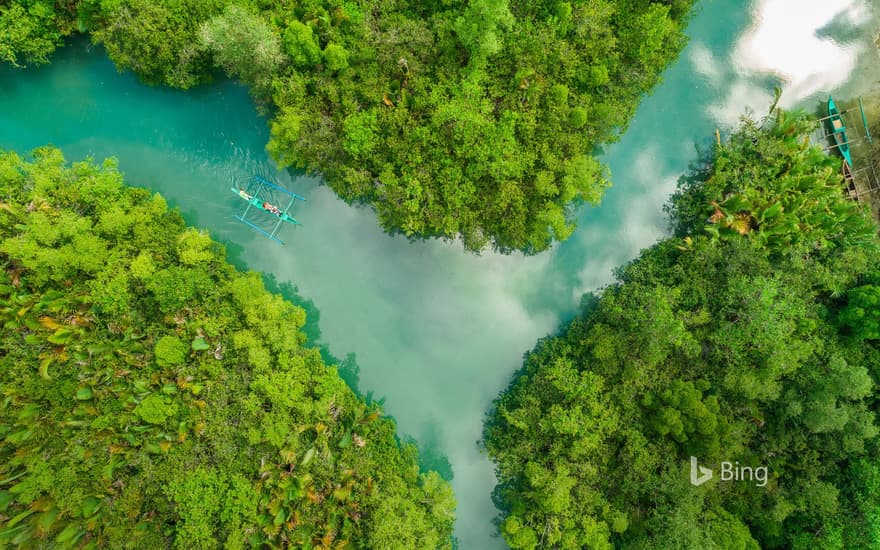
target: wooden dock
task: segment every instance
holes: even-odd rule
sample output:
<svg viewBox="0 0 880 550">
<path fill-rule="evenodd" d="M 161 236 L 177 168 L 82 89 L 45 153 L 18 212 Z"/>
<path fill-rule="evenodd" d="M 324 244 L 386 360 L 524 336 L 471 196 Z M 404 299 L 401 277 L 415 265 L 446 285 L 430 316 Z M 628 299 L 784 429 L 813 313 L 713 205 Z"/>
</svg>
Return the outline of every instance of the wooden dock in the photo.
<svg viewBox="0 0 880 550">
<path fill-rule="evenodd" d="M 846 196 L 869 207 L 875 219 L 880 223 L 880 150 L 871 141 L 859 104 L 841 112 L 841 116 L 847 128 L 847 137 L 854 166 L 849 166 L 837 150 L 838 146 L 829 131 L 828 116 L 818 118 L 814 129 L 809 136 L 811 144 L 820 147 L 829 155 L 840 159 L 841 171 L 845 184 L 844 192 Z"/>
</svg>

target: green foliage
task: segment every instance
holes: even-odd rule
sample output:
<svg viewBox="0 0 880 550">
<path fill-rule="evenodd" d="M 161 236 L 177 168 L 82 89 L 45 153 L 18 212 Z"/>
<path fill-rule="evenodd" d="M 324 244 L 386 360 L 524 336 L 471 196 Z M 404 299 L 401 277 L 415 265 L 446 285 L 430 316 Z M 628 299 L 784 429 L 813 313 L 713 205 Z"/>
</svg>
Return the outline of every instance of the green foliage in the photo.
<svg viewBox="0 0 880 550">
<path fill-rule="evenodd" d="M 271 134 L 273 138 L 267 146 L 268 151 L 274 156 L 286 165 L 292 165 L 298 168 L 304 168 L 306 165 L 306 161 L 300 157 L 292 150 L 283 149 L 276 144 L 281 143 L 294 143 L 298 142 L 303 134 L 303 118 L 301 114 L 292 109 L 288 109 L 282 108 L 271 124 Z"/>
<path fill-rule="evenodd" d="M 60 14 L 56 13 L 55 3 L 42 0 L 14 0 L 0 4 L 0 60 L 5 61 L 15 66 L 44 63 L 48 62 L 48 57 L 61 42 L 63 36 L 68 32 Z"/>
<path fill-rule="evenodd" d="M 136 406 L 133 413 L 143 420 L 151 424 L 161 425 L 165 423 L 166 419 L 173 416 L 177 411 L 175 404 L 169 399 L 167 399 L 160 395 L 153 394 L 147 397 Z"/>
<path fill-rule="evenodd" d="M 295 65 L 300 68 L 306 69 L 313 66 L 321 61 L 321 49 L 317 43 L 311 27 L 304 24 L 299 21 L 293 21 L 285 30 L 283 36 L 283 45 L 285 51 Z"/>
<path fill-rule="evenodd" d="M 356 158 L 360 158 L 371 152 L 376 147 L 376 134 L 378 130 L 378 113 L 374 110 L 359 112 L 345 120 L 344 125 L 344 139 L 343 146 L 347 153 Z"/>
<path fill-rule="evenodd" d="M 725 437 L 726 419 L 719 414 L 720 410 L 717 396 L 704 396 L 701 390 L 712 386 L 706 381 L 692 381 L 673 380 L 669 386 L 656 393 L 648 393 L 643 399 L 645 423 L 647 429 L 662 437 L 670 437 L 677 442 L 683 444 L 686 454 L 702 456 L 715 456 L 720 449 L 720 440 Z"/>
<path fill-rule="evenodd" d="M 215 67 L 249 85 L 258 102 L 273 114 L 268 150 L 279 163 L 322 174 L 330 187 L 347 202 L 372 205 L 384 230 L 414 238 L 461 239 L 466 248 L 539 253 L 574 231 L 574 210 L 583 202 L 597 205 L 608 183 L 607 169 L 583 153 L 618 139 L 642 97 L 656 85 L 664 68 L 675 58 L 685 42 L 683 31 L 692 0 L 597 0 L 589 2 L 509 2 L 505 0 L 372 2 L 317 0 L 301 3 L 236 0 L 14 0 L 0 15 L 0 59 L 42 61 L 72 28 L 90 32 L 120 69 L 132 69 L 147 82 L 187 88 L 209 80 Z"/>
<path fill-rule="evenodd" d="M 186 477 L 182 482 L 166 489 L 176 506 L 182 524 L 179 528 L 175 543 L 175 548 L 204 548 L 217 547 L 217 542 L 214 536 L 215 525 L 220 521 L 220 515 L 226 496 L 227 487 L 222 478 L 216 471 L 199 468 Z"/>
<path fill-rule="evenodd" d="M 215 245 L 206 232 L 189 229 L 182 233 L 178 239 L 178 245 L 177 252 L 180 263 L 188 266 L 192 266 L 210 264 L 211 260 L 215 260 L 217 255 L 215 249 Z"/>
<path fill-rule="evenodd" d="M 450 548 L 455 503 L 449 486 L 435 472 L 419 473 L 415 447 L 398 445 L 393 422 L 355 395 L 321 359 L 320 351 L 303 347 L 305 312 L 265 290 L 259 274 L 241 274 L 225 262 L 223 249 L 206 234 L 185 227 L 179 214 L 168 210 L 162 198 L 124 185 L 114 163 L 66 165 L 59 151 L 44 147 L 28 163 L 12 153 L 0 153 L 0 377 L 0 547 L 211 548 Z"/>
<path fill-rule="evenodd" d="M 850 290 L 847 295 L 847 305 L 839 314 L 838 321 L 843 325 L 849 328 L 856 337 L 865 340 L 880 340 L 880 286 L 874 285 L 864 285 Z"/>
<path fill-rule="evenodd" d="M 92 40 L 103 45 L 110 56 L 120 69 L 132 69 L 148 83 L 188 88 L 208 80 L 210 66 L 205 49 L 199 44 L 201 26 L 219 14 L 225 2 L 221 0 L 118 0 L 97 3 Z M 235 69 L 241 69 L 236 63 L 240 58 L 234 49 L 242 36 L 226 37 L 222 45 L 219 59 L 220 63 L 229 63 Z M 215 42 L 208 42 L 206 46 L 215 47 Z M 215 28 L 223 22 L 214 20 Z M 255 31 L 260 30 L 257 26 L 250 28 Z"/>
<path fill-rule="evenodd" d="M 671 209 L 679 235 L 659 243 L 617 271 L 618 282 L 605 289 L 560 335 L 542 340 L 530 354 L 508 389 L 499 396 L 484 428 L 484 445 L 497 466 L 501 534 L 512 548 L 868 548 L 878 542 L 878 464 L 877 385 L 879 351 L 875 333 L 880 242 L 866 213 L 844 199 L 842 183 L 820 151 L 803 144 L 803 118 L 778 112 L 762 126 L 749 121 L 684 179 Z M 769 468 L 767 486 L 718 480 L 720 461 Z M 715 468 L 716 479 L 697 488 L 688 482 L 689 457 Z"/>
<path fill-rule="evenodd" d="M 323 54 L 327 68 L 332 71 L 339 71 L 348 67 L 350 54 L 344 47 L 334 43 L 329 43 L 325 48 Z"/>
<path fill-rule="evenodd" d="M 762 125 L 747 120 L 727 143 L 716 148 L 710 171 L 695 182 L 695 189 L 687 180 L 683 181 L 675 201 L 677 230 L 680 235 L 696 233 L 701 229 L 721 238 L 737 238 L 742 235 L 754 240 L 769 250 L 800 248 L 810 253 L 834 248 L 844 244 L 871 241 L 876 231 L 869 219 L 863 216 L 856 204 L 844 198 L 840 191 L 839 163 L 802 138 L 812 129 L 812 117 L 804 113 L 791 114 L 777 109 Z M 691 200 L 695 192 L 700 194 L 699 201 Z"/>
<path fill-rule="evenodd" d="M 133 277 L 143 280 L 148 279 L 155 271 L 155 264 L 150 254 L 146 252 L 142 251 L 132 260 L 129 268 Z"/>
<path fill-rule="evenodd" d="M 271 79 L 285 59 L 282 53 L 280 38 L 261 17 L 235 4 L 229 4 L 222 13 L 202 24 L 199 30 L 200 45 L 212 53 L 215 63 L 224 69 L 229 75 L 255 87 L 257 91 L 265 90 L 271 84 Z"/>
<path fill-rule="evenodd" d="M 475 0 L 468 3 L 462 15 L 456 18 L 453 25 L 453 29 L 458 39 L 470 53 L 472 67 L 484 67 L 489 57 L 499 52 L 502 46 L 500 35 L 504 29 L 510 29 L 514 22 L 514 18 L 508 7 L 508 0 Z"/>
<path fill-rule="evenodd" d="M 187 348 L 183 342 L 175 336 L 168 335 L 160 338 L 156 344 L 154 351 L 154 355 L 156 362 L 159 366 L 171 366 L 180 365 L 185 362 L 187 352 Z"/>
</svg>

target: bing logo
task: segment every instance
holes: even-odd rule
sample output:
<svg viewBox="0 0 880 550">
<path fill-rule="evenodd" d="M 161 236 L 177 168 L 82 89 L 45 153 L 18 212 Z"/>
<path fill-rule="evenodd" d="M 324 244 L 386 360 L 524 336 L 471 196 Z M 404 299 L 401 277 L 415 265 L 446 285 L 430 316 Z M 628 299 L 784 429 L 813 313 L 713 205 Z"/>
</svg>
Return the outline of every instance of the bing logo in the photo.
<svg viewBox="0 0 880 550">
<path fill-rule="evenodd" d="M 768 478 L 768 468 L 764 466 L 755 467 L 741 466 L 738 461 L 731 462 L 727 461 L 721 461 L 721 470 L 720 481 L 756 481 L 755 485 L 759 487 L 766 486 Z M 713 478 L 713 470 L 704 466 L 700 466 L 696 457 L 690 456 L 690 483 L 695 486 L 700 486 Z"/>
</svg>

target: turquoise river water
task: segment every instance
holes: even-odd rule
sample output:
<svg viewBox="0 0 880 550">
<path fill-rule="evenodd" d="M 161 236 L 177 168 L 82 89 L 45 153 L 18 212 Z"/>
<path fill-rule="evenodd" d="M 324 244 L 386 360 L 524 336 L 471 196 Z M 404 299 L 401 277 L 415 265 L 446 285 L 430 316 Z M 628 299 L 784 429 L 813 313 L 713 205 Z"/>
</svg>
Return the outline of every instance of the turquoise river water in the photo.
<svg viewBox="0 0 880 550">
<path fill-rule="evenodd" d="M 416 439 L 430 465 L 450 475 L 459 502 L 456 535 L 463 549 L 504 548 L 491 523 L 497 513 L 489 497 L 495 481 L 491 464 L 477 446 L 485 411 L 521 363 L 521 355 L 573 313 L 582 294 L 612 281 L 611 270 L 660 238 L 667 227 L 661 208 L 679 176 L 696 156 L 695 144 L 710 144 L 716 127 L 724 133 L 748 107 L 761 114 L 768 108 L 774 85 L 784 84 L 783 106 L 815 107 L 831 90 L 842 95 L 867 92 L 878 83 L 878 57 L 873 45 L 878 7 L 864 0 L 703 0 L 689 27 L 690 43 L 677 63 L 664 74 L 664 82 L 643 102 L 625 135 L 605 153 L 615 182 L 600 207 L 581 211 L 578 231 L 567 242 L 538 257 L 466 254 L 459 243 L 414 242 L 382 234 L 370 209 L 348 207 L 317 179 L 275 170 L 265 151 L 268 129 L 243 87 L 225 82 L 185 92 L 144 86 L 130 73 L 118 74 L 102 49 L 79 39 L 55 55 L 50 65 L 24 71 L 0 67 L 0 148 L 23 152 L 48 143 L 61 147 L 68 159 L 117 157 L 130 183 L 160 192 L 184 212 L 188 222 L 207 229 L 249 268 L 271 274 L 279 284 L 291 283 L 310 307 L 312 337 L 335 356 L 352 358 L 359 368 L 359 391 L 384 399 L 387 412 L 397 420 L 400 437 Z M 286 247 L 277 246 L 232 218 L 242 204 L 229 190 L 232 177 L 245 177 L 254 172 L 266 173 L 309 199 L 295 214 L 304 227 L 285 231 Z"/>
</svg>

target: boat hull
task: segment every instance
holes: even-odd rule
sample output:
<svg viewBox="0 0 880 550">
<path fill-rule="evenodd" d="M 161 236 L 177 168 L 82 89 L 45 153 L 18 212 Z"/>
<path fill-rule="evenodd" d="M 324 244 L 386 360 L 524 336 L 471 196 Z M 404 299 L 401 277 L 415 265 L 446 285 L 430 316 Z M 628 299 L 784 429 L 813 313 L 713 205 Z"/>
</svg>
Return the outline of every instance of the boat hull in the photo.
<svg viewBox="0 0 880 550">
<path fill-rule="evenodd" d="M 850 152 L 849 143 L 846 132 L 846 127 L 842 117 L 833 99 L 829 96 L 828 103 L 828 110 L 829 116 L 828 120 L 831 127 L 831 135 L 834 139 L 836 148 L 843 157 L 850 167 L 852 167 L 852 160 Z"/>
<path fill-rule="evenodd" d="M 292 224 L 299 225 L 299 222 L 287 214 L 285 213 L 276 213 L 264 207 L 263 202 L 258 198 L 248 196 L 242 189 L 232 188 L 232 192 L 234 193 L 251 205 L 268 214 L 274 216 L 283 221 Z"/>
</svg>

